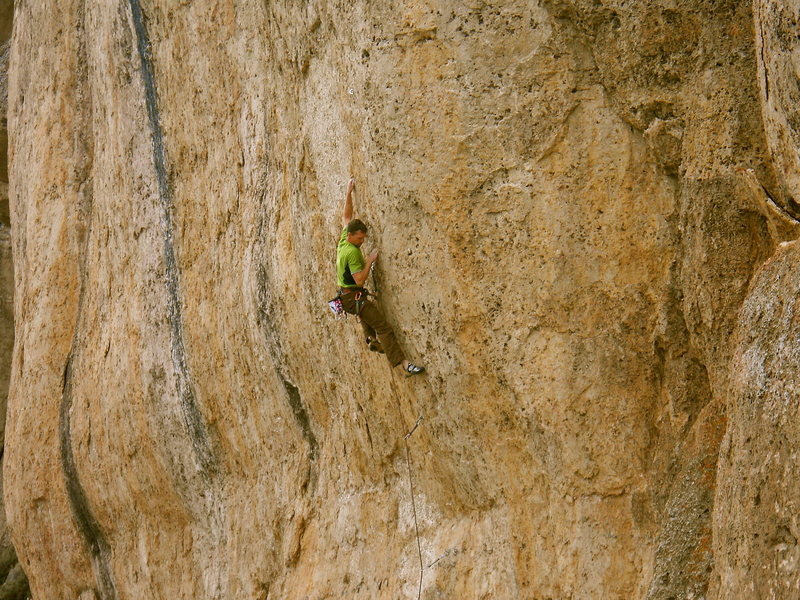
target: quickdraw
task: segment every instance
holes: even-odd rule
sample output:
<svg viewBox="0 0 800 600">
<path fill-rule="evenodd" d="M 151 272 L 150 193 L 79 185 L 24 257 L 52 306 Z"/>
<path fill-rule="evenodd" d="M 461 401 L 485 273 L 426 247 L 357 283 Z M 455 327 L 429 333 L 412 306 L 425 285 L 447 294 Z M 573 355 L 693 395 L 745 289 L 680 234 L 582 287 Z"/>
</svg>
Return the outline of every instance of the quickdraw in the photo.
<svg viewBox="0 0 800 600">
<path fill-rule="evenodd" d="M 360 316 L 360 314 L 366 301 L 368 294 L 369 293 L 365 290 L 356 293 L 355 298 L 355 304 L 356 316 Z"/>
</svg>

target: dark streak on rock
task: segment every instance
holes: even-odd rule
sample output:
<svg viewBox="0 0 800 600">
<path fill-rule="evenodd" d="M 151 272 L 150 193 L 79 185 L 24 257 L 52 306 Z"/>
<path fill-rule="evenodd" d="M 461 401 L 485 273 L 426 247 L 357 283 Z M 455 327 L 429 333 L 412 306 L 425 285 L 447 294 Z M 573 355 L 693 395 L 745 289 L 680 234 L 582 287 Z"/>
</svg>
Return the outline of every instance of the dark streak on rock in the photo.
<svg viewBox="0 0 800 600">
<path fill-rule="evenodd" d="M 90 511 L 88 500 L 80 481 L 71 441 L 71 410 L 73 402 L 72 388 L 73 372 L 73 362 L 76 340 L 74 340 L 72 350 L 67 360 L 63 377 L 62 399 L 60 408 L 59 427 L 60 457 L 71 509 L 78 529 L 89 548 L 99 590 L 96 591 L 101 600 L 116 600 L 117 596 L 110 568 L 110 547 L 101 527 Z M 79 315 L 75 330 L 76 338 L 80 328 L 81 316 Z M 79 306 L 83 303 L 79 301 Z"/>
<path fill-rule="evenodd" d="M 174 208 L 168 182 L 163 138 L 158 109 L 157 95 L 150 42 L 139 0 L 129 0 L 136 34 L 146 99 L 146 104 L 152 137 L 154 161 L 159 191 L 166 272 L 166 283 L 168 294 L 168 318 L 171 329 L 172 357 L 175 367 L 178 392 L 186 426 L 204 478 L 209 482 L 218 471 L 217 461 L 212 450 L 207 427 L 198 407 L 188 367 L 184 342 L 181 308 L 179 273 L 175 252 L 173 237 L 174 228 L 172 215 Z"/>
<path fill-rule="evenodd" d="M 101 600 L 117 600 L 117 594 L 110 565 L 111 550 L 103 529 L 92 514 L 86 494 L 81 482 L 72 445 L 71 415 L 73 403 L 73 389 L 74 361 L 84 326 L 84 311 L 87 281 L 86 265 L 89 241 L 92 229 L 92 203 L 90 179 L 91 175 L 91 148 L 78 148 L 77 159 L 84 162 L 78 164 L 78 232 L 85 222 L 79 266 L 79 297 L 71 347 L 64 369 L 62 384 L 62 395 L 59 412 L 59 454 L 71 511 L 78 531 L 88 547 L 97 585 L 95 592 Z M 85 28 L 76 33 L 79 39 L 79 50 L 82 59 L 78 78 L 80 83 L 76 93 L 79 97 L 88 86 L 87 62 L 85 58 Z M 88 122 L 91 123 L 91 104 L 88 109 Z M 81 11 L 85 16 L 85 8 Z"/>
<path fill-rule="evenodd" d="M 283 375 L 278 368 L 277 372 L 286 390 L 289 402 L 296 420 L 301 428 L 303 435 L 309 446 L 309 453 L 311 460 L 315 460 L 318 453 L 318 443 L 312 429 L 311 429 L 309 416 L 303 404 L 299 389 L 287 379 Z"/>
<path fill-rule="evenodd" d="M 756 10 L 759 14 L 754 15 L 754 18 L 758 19 L 759 32 L 761 37 L 760 50 L 760 55 L 762 66 L 763 66 L 764 80 L 765 102 L 769 102 L 770 95 L 769 86 L 770 86 L 768 72 L 768 66 L 765 54 L 765 48 L 767 41 L 764 30 L 764 19 L 767 17 L 763 15 L 764 12 L 763 7 L 759 6 Z"/>
<path fill-rule="evenodd" d="M 296 420 L 309 447 L 309 457 L 313 461 L 318 457 L 318 442 L 311 426 L 311 422 L 307 411 L 304 406 L 299 389 L 291 382 L 281 369 L 283 362 L 283 352 L 276 338 L 270 316 L 271 312 L 268 291 L 268 276 L 264 266 L 259 264 L 257 274 L 258 289 L 257 293 L 258 321 L 268 340 L 267 346 L 274 364 L 276 373 L 286 390 L 288 402 Z"/>
</svg>

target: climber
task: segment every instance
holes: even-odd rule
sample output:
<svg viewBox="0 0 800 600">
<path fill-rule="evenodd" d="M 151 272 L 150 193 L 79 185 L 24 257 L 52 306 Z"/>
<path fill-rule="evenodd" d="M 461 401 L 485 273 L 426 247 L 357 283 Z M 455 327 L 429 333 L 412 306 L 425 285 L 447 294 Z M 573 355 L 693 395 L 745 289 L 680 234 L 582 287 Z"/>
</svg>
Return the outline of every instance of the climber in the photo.
<svg viewBox="0 0 800 600">
<path fill-rule="evenodd" d="M 405 374 L 414 375 L 424 372 L 424 367 L 413 364 L 406 360 L 397 342 L 391 326 L 387 322 L 382 312 L 375 303 L 369 300 L 369 292 L 363 287 L 379 254 L 374 250 L 365 260 L 360 249 L 367 235 L 367 226 L 361 221 L 353 218 L 353 205 L 352 196 L 356 181 L 351 178 L 348 184 L 343 215 L 343 228 L 337 250 L 337 274 L 340 297 L 345 312 L 358 316 L 366 337 L 366 342 L 370 350 L 385 354 L 393 368 L 401 364 Z"/>
</svg>

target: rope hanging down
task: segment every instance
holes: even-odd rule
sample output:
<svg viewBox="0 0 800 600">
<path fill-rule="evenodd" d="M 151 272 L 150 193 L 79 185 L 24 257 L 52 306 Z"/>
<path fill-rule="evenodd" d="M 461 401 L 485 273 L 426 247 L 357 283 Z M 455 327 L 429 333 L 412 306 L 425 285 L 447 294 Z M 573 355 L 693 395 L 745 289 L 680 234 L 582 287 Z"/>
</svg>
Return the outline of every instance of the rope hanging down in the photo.
<svg viewBox="0 0 800 600">
<path fill-rule="evenodd" d="M 424 416 L 421 413 L 414 425 L 403 437 L 403 441 L 405 448 L 409 486 L 417 547 L 418 551 L 419 567 L 419 574 L 418 593 L 417 600 L 421 600 L 421 594 L 424 570 L 424 565 L 422 556 L 419 529 L 414 490 L 412 462 L 409 443 L 410 438 L 423 420 Z M 401 422 L 404 422 L 397 391 L 392 380 L 391 384 L 394 394 L 396 405 Z"/>
<path fill-rule="evenodd" d="M 414 522 L 416 539 L 418 548 L 419 566 L 420 576 L 419 574 L 418 600 L 420 600 L 422 587 L 423 575 L 423 560 L 421 551 L 421 547 L 415 499 L 412 472 L 412 465 L 408 440 L 423 419 L 420 414 L 414 427 L 404 436 L 404 440 L 409 478 L 409 484 Z"/>
</svg>

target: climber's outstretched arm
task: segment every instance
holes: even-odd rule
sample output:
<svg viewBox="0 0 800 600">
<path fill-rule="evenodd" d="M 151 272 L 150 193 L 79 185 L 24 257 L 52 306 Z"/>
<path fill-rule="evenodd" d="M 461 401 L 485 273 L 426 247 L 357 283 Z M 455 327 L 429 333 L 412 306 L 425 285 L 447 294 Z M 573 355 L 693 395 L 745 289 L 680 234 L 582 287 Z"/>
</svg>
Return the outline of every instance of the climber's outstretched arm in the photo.
<svg viewBox="0 0 800 600">
<path fill-rule="evenodd" d="M 351 178 L 348 183 L 348 184 L 342 220 L 343 226 L 347 226 L 348 223 L 352 220 L 353 216 L 352 191 L 353 192 L 355 185 L 355 179 Z"/>
</svg>

